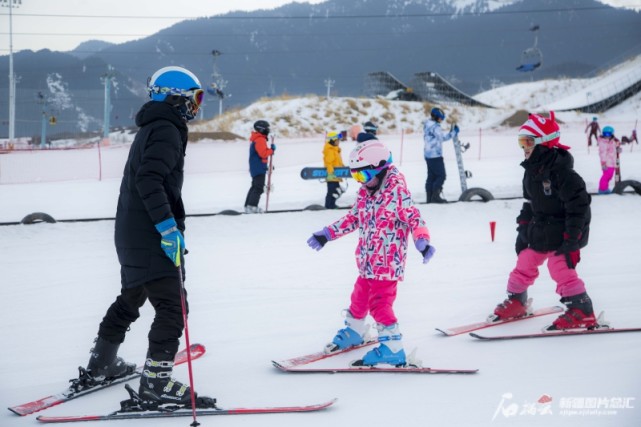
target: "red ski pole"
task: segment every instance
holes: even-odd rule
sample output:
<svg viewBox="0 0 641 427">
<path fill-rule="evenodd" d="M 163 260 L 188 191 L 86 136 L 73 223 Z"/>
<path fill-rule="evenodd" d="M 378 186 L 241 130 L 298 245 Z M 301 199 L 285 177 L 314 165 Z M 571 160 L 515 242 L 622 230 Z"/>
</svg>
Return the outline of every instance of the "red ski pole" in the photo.
<svg viewBox="0 0 641 427">
<path fill-rule="evenodd" d="M 200 425 L 197 421 L 195 396 L 192 365 L 191 352 L 188 324 L 188 319 L 186 305 L 186 297 L 185 299 L 186 292 L 180 264 L 180 258 L 179 259 L 179 263 L 177 267 L 181 289 L 180 291 L 181 297 L 181 306 L 182 310 L 185 334 L 185 338 L 187 350 L 187 360 L 189 379 L 193 422 L 189 426 L 196 427 Z"/>
</svg>

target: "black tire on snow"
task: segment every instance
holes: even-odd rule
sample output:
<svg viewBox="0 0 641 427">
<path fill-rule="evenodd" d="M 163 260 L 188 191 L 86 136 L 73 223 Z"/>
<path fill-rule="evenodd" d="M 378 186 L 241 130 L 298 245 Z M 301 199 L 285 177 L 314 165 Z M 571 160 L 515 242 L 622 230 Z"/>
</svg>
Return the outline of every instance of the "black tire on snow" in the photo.
<svg viewBox="0 0 641 427">
<path fill-rule="evenodd" d="M 472 201 L 472 197 L 478 196 L 483 202 L 487 202 L 495 199 L 489 191 L 482 188 L 471 188 L 462 193 L 458 201 Z"/>
<path fill-rule="evenodd" d="M 241 212 L 239 212 L 235 210 L 227 209 L 228 210 L 224 210 L 218 213 L 218 215 L 222 215 L 233 216 L 241 215 Z"/>
<path fill-rule="evenodd" d="M 318 204 L 313 204 L 308 206 L 303 209 L 305 211 L 316 211 L 323 210 L 327 209 L 325 207 Z"/>
<path fill-rule="evenodd" d="M 625 181 L 621 181 L 614 186 L 613 192 L 617 194 L 622 195 L 627 187 L 632 187 L 632 188 L 637 194 L 641 195 L 641 184 L 639 181 L 633 180 L 623 180 Z"/>
<path fill-rule="evenodd" d="M 45 213 L 41 212 L 35 212 L 25 216 L 21 221 L 21 224 L 33 224 L 42 222 L 51 223 L 56 223 L 56 220 L 51 216 Z"/>
</svg>

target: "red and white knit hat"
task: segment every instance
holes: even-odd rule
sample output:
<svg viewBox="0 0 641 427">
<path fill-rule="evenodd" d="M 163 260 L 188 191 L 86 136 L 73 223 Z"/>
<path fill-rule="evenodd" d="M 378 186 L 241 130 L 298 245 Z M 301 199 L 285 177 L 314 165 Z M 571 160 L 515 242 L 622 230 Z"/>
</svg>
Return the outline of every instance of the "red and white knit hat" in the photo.
<svg viewBox="0 0 641 427">
<path fill-rule="evenodd" d="M 555 115 L 553 111 L 550 111 L 550 119 L 539 115 L 530 113 L 527 121 L 519 128 L 519 136 L 527 136 L 534 139 L 535 144 L 539 144 L 551 148 L 556 147 L 567 150 L 571 147 L 560 144 L 560 129 L 555 120 Z"/>
</svg>

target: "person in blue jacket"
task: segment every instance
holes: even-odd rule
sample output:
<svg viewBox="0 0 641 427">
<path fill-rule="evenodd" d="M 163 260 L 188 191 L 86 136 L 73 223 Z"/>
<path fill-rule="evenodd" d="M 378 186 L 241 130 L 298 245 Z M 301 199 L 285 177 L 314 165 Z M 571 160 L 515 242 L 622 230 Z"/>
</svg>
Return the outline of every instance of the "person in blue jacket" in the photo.
<svg viewBox="0 0 641 427">
<path fill-rule="evenodd" d="M 426 192 L 426 203 L 448 203 L 441 195 L 442 189 L 446 178 L 446 174 L 442 151 L 442 146 L 443 142 L 451 139 L 458 134 L 459 130 L 458 126 L 454 125 L 450 132 L 446 133 L 442 130 L 440 123 L 445 119 L 445 114 L 442 109 L 435 107 L 431 110 L 431 118 L 426 121 L 423 128 L 424 134 L 424 155 L 427 165 L 427 170 L 428 174 L 425 186 Z"/>
</svg>

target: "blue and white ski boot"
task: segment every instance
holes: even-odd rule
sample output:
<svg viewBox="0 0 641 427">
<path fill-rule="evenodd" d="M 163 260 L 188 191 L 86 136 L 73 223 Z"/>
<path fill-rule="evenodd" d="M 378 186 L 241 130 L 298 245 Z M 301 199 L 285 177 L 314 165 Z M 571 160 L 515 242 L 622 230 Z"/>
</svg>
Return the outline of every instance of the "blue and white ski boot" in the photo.
<svg viewBox="0 0 641 427">
<path fill-rule="evenodd" d="M 364 343 L 366 339 L 369 340 L 367 333 L 369 325 L 365 323 L 365 318 L 361 319 L 355 319 L 349 310 L 345 310 L 345 322 L 346 327 L 338 331 L 332 342 L 326 345 L 324 350 L 326 354 L 344 350 Z"/>
<path fill-rule="evenodd" d="M 397 323 L 387 326 L 377 322 L 378 338 L 380 345 L 366 353 L 362 359 L 352 362 L 351 366 L 375 366 L 381 364 L 391 365 L 397 367 L 403 367 L 407 365 L 407 361 L 405 352 L 403 348 L 402 337 Z"/>
</svg>

